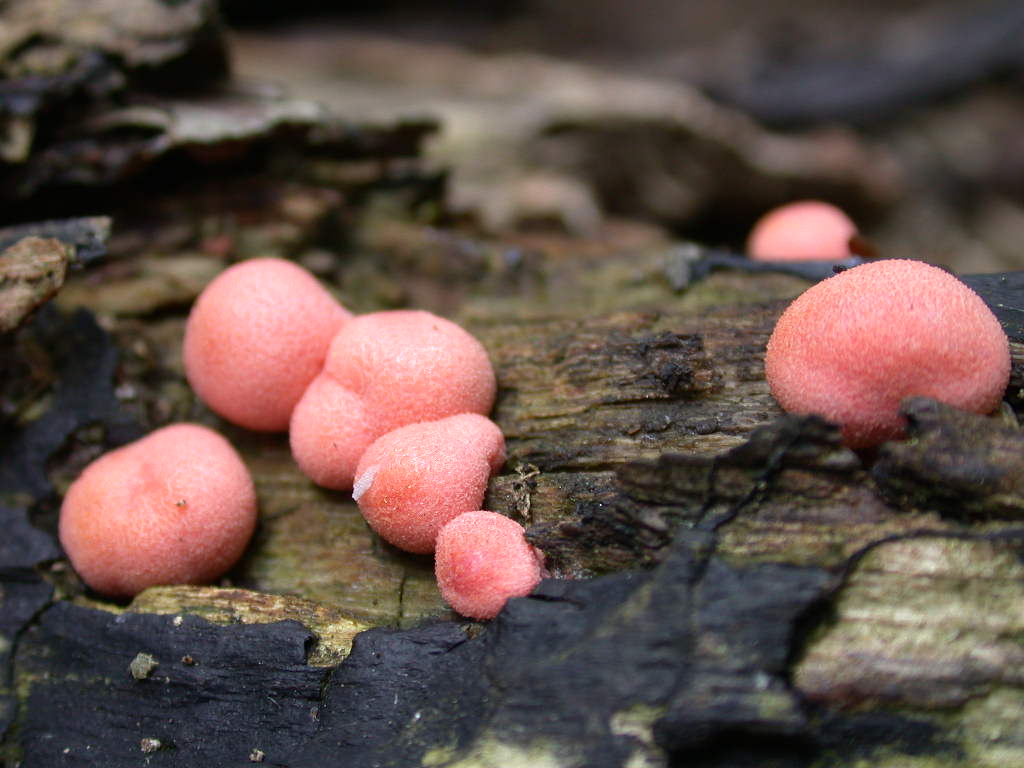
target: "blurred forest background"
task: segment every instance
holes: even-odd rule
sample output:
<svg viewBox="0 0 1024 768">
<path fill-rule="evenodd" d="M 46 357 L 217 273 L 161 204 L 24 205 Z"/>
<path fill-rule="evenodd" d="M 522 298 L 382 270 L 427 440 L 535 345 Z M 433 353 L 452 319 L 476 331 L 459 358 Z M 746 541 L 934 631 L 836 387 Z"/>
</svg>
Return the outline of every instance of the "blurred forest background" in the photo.
<svg viewBox="0 0 1024 768">
<path fill-rule="evenodd" d="M 750 225 L 766 208 L 798 197 L 823 197 L 847 210 L 884 255 L 921 258 L 970 272 L 1018 268 L 1024 223 L 1024 139 L 1020 132 L 1023 10 L 1016 2 L 734 2 L 730 3 L 494 0 L 457 6 L 439 2 L 327 3 L 224 0 L 220 18 L 213 2 L 170 3 L 147 18 L 144 3 L 125 15 L 113 0 L 91 3 L 12 0 L 8 5 L 6 41 L 9 111 L 25 124 L 9 129 L 5 157 L 17 161 L 30 146 L 39 154 L 48 140 L 82 143 L 154 136 L 162 124 L 143 110 L 174 94 L 216 92 L 230 69 L 232 90 L 283 88 L 277 96 L 319 102 L 345 121 L 382 123 L 421 118 L 438 123 L 424 145 L 429 168 L 445 174 L 444 215 L 462 217 L 490 233 L 530 228 L 590 237 L 610 234 L 601 226 L 622 219 L 707 244 L 741 248 Z M 87 207 L 62 197 L 23 204 L 28 191 L 137 178 L 148 158 L 111 161 L 92 180 L 67 157 L 17 185 L 4 217 L 10 222 Z M 117 83 L 88 68 L 80 52 L 90 45 L 124 63 Z M 194 158 L 197 144 L 213 144 L 208 135 L 168 142 Z M 115 106 L 136 108 L 86 121 L 78 110 L 85 102 L 93 113 Z M 49 89 L 23 80 L 32 76 L 49 80 Z"/>
<path fill-rule="evenodd" d="M 517 213 L 585 229 L 594 224 L 595 208 L 605 215 L 633 217 L 701 242 L 741 247 L 751 221 L 768 206 L 796 197 L 819 194 L 848 209 L 885 255 L 921 258 L 970 272 L 1019 268 L 1024 262 L 1019 246 L 1024 230 L 1024 140 L 1021 136 L 1024 10 L 1015 2 L 670 2 L 666 0 L 517 2 L 497 0 L 455 8 L 445 3 L 289 3 L 286 13 L 275 3 L 227 2 L 223 10 L 234 31 L 235 70 L 242 76 L 269 78 L 344 110 L 393 115 L 418 111 L 443 117 L 441 135 L 432 144 L 431 155 L 453 166 L 455 209 L 474 208 L 493 226 L 508 225 Z M 729 114 L 717 137 L 714 127 L 673 110 L 673 99 L 685 99 L 687 86 L 771 130 L 805 140 L 801 148 L 764 148 L 763 164 L 741 172 L 719 154 L 754 152 L 753 137 L 736 135 Z M 507 189 L 529 171 L 541 177 L 533 187 Z M 579 70 L 558 69 L 571 61 Z"/>
</svg>

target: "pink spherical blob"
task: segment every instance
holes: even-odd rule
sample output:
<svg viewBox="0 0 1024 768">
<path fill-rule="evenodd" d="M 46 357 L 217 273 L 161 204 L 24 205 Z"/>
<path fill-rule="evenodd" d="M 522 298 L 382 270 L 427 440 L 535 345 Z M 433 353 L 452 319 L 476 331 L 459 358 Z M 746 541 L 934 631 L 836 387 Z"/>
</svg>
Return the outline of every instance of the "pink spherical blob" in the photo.
<svg viewBox="0 0 1024 768">
<path fill-rule="evenodd" d="M 543 574 L 543 556 L 525 540 L 523 527 L 511 519 L 491 511 L 469 511 L 457 517 L 442 528 L 436 541 L 435 573 L 442 596 L 458 613 L 471 618 L 488 619 L 497 616 L 509 598 L 525 596 L 535 588 Z"/>
<path fill-rule="evenodd" d="M 247 428 L 262 431 L 287 430 L 292 411 L 313 378 L 320 372 L 330 341 L 351 316 L 308 271 L 291 262 L 273 257 L 245 261 L 228 268 L 209 284 L 195 302 L 186 325 L 183 354 L 187 379 L 200 398 L 213 410 L 226 419 Z"/>
<path fill-rule="evenodd" d="M 356 393 L 344 387 L 327 375 L 322 374 L 314 379 L 293 412 L 289 438 L 292 454 L 303 473 L 317 484 L 327 488 L 343 490 L 351 487 L 359 458 L 380 432 L 367 412 L 363 399 Z"/>
<path fill-rule="evenodd" d="M 852 448 L 866 448 L 903 435 L 904 423 L 897 410 L 902 398 L 924 395 L 971 412 L 988 413 L 998 406 L 1011 374 L 1008 340 L 1000 324 L 978 295 L 951 274 L 922 262 L 906 260 L 884 260 L 856 266 L 810 288 L 784 310 L 768 343 L 765 361 L 766 374 L 773 395 L 787 412 L 818 414 L 842 426 L 844 441 Z"/>
<path fill-rule="evenodd" d="M 850 257 L 849 241 L 856 233 L 856 226 L 844 212 L 831 204 L 819 201 L 800 201 L 778 207 L 764 215 L 754 226 L 747 240 L 747 252 L 751 259 L 770 261 L 841 260 Z"/>
<path fill-rule="evenodd" d="M 375 438 L 406 424 L 435 420 L 461 413 L 487 414 L 493 405 L 496 387 L 494 372 L 484 347 L 472 336 L 456 324 L 428 312 L 403 310 L 373 313 L 355 318 L 343 326 L 330 344 L 323 370 L 298 403 L 291 419 L 290 436 L 293 455 L 303 472 L 319 485 L 336 489 L 351 489 L 358 459 Z"/>
<path fill-rule="evenodd" d="M 232 446 L 216 432 L 195 424 L 179 424 L 162 428 L 137 441 L 102 456 L 87 467 L 69 489 L 62 504 L 59 525 L 59 538 L 77 573 L 96 591 L 115 597 L 131 596 L 153 585 L 206 583 L 219 577 L 240 558 L 253 532 L 257 517 L 257 501 L 251 476 Z"/>
<path fill-rule="evenodd" d="M 435 540 L 440 529 L 457 515 L 481 508 L 489 477 L 500 468 L 505 459 L 504 439 L 498 426 L 485 417 L 477 414 L 461 414 L 435 421 L 412 424 L 390 431 L 373 442 L 360 459 L 356 471 L 353 495 L 367 521 L 380 536 L 397 547 L 415 553 L 433 553 Z"/>
</svg>

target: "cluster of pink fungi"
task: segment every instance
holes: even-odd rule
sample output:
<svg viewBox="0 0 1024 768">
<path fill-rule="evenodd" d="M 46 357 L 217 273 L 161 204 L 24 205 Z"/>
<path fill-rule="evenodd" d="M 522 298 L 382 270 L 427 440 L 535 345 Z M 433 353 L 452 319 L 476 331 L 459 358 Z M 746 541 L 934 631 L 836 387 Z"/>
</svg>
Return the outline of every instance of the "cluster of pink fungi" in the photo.
<svg viewBox="0 0 1024 768">
<path fill-rule="evenodd" d="M 199 397 L 223 418 L 255 431 L 289 431 L 292 453 L 301 470 L 317 484 L 337 490 L 350 489 L 370 527 L 391 544 L 414 553 L 436 553 L 435 569 L 443 597 L 461 614 L 476 618 L 493 618 L 509 597 L 527 595 L 542 578 L 542 557 L 526 540 L 522 526 L 499 514 L 480 510 L 489 478 L 504 464 L 505 448 L 500 428 L 486 417 L 493 405 L 497 383 L 483 345 L 458 325 L 423 310 L 379 312 L 353 317 L 309 273 L 289 261 L 257 258 L 226 269 L 199 295 L 187 322 L 183 351 L 187 378 Z M 73 565 L 90 587 L 113 596 L 128 596 L 155 584 L 206 582 L 221 575 L 238 560 L 256 525 L 256 499 L 251 478 L 237 454 L 223 437 L 199 425 L 174 425 L 113 452 L 90 465 L 70 488 L 61 510 L 60 538 Z"/>
<path fill-rule="evenodd" d="M 487 418 L 495 398 L 495 377 L 485 350 L 469 333 L 449 321 L 423 311 L 377 312 L 353 318 L 306 270 L 281 259 L 257 259 L 229 267 L 198 297 L 187 324 L 183 351 L 187 377 L 200 398 L 222 417 L 252 430 L 288 431 L 296 463 L 317 485 L 350 490 L 370 526 L 389 543 L 413 553 L 435 553 L 436 574 L 443 597 L 460 613 L 475 618 L 494 617 L 509 597 L 528 594 L 542 577 L 542 561 L 517 523 L 499 514 L 480 510 L 489 478 L 505 461 L 502 431 Z M 903 435 L 900 400 L 911 395 L 928 396 L 970 411 L 988 413 L 998 406 L 1010 377 L 1009 343 L 997 319 L 975 293 L 949 273 L 918 261 L 888 260 L 862 264 L 811 287 L 784 311 L 766 347 L 766 376 L 774 396 L 786 411 L 821 415 L 840 425 L 846 444 L 860 450 Z M 237 454 L 221 436 L 199 425 L 174 425 L 100 458 L 70 487 L 61 511 L 60 538 L 76 570 L 96 591 L 126 597 L 154 584 L 204 582 L 218 577 L 238 560 L 256 524 L 256 498 L 251 478 Z M 752 258 L 764 260 L 845 259 L 856 227 L 842 211 L 825 203 L 805 200 L 768 213 L 754 228 L 747 245 Z"/>
<path fill-rule="evenodd" d="M 1009 381 L 1011 365 L 1008 340 L 997 318 L 976 293 L 950 273 L 924 262 L 898 259 L 868 262 L 846 270 L 809 288 L 783 312 L 766 347 L 765 374 L 774 396 L 786 412 L 820 415 L 841 426 L 844 442 L 854 449 L 868 449 L 904 435 L 904 421 L 899 412 L 900 401 L 909 396 L 926 396 L 972 412 L 986 414 L 998 407 Z M 765 215 L 755 226 L 747 242 L 750 257 L 761 260 L 791 261 L 811 259 L 838 260 L 850 257 L 849 244 L 857 229 L 840 209 L 818 200 L 788 204 Z"/>
</svg>

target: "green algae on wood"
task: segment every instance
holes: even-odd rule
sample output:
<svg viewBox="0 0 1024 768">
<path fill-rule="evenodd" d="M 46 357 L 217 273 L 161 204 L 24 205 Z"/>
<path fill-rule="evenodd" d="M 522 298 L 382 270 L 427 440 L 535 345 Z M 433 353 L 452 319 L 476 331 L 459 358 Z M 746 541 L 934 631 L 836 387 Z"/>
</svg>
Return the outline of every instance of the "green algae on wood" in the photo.
<svg viewBox="0 0 1024 768">
<path fill-rule="evenodd" d="M 402 625 L 424 617 L 449 615 L 434 582 L 431 558 L 406 554 L 384 543 L 370 530 L 349 493 L 328 491 L 317 487 L 297 469 L 283 437 L 246 435 L 240 429 L 236 444 L 253 475 L 260 501 L 260 523 L 250 549 L 232 575 L 240 586 L 278 594 L 291 594 L 330 606 L 376 625 Z"/>
</svg>

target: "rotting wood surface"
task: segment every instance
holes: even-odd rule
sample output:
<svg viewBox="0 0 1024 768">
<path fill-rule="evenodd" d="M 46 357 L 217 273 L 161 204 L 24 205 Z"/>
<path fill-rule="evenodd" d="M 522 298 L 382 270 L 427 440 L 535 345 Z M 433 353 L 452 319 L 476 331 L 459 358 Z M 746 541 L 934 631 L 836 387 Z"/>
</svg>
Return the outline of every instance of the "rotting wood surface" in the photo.
<svg viewBox="0 0 1024 768">
<path fill-rule="evenodd" d="M 772 301 L 686 311 L 625 310 L 583 318 L 534 315 L 513 321 L 503 310 L 489 323 L 477 302 L 465 313 L 492 355 L 502 388 L 494 416 L 508 436 L 509 464 L 489 489 L 493 507 L 532 522 L 531 539 L 551 553 L 553 565 L 569 576 L 659 563 L 656 573 L 677 566 L 679 536 L 703 533 L 701 550 L 714 553 L 710 573 L 746 582 L 758 568 L 794 568 L 815 576 L 825 609 L 808 615 L 786 653 L 795 692 L 814 704 L 803 716 L 771 681 L 763 699 L 713 694 L 715 676 L 739 673 L 713 670 L 725 657 L 699 656 L 708 690 L 679 689 L 677 703 L 610 713 L 612 725 L 625 722 L 652 741 L 641 751 L 657 763 L 706 743 L 667 736 L 694 719 L 693 702 L 715 695 L 737 707 L 767 707 L 756 721 L 776 739 L 819 739 L 821 762 L 783 762 L 794 765 L 842 765 L 852 754 L 843 735 L 854 732 L 877 765 L 894 766 L 915 750 L 933 751 L 933 765 L 960 765 L 967 754 L 981 766 L 1018 753 L 1019 683 L 1014 675 L 1023 619 L 1019 612 L 1021 529 L 1012 515 L 953 517 L 936 508 L 904 506 L 882 495 L 858 458 L 840 445 L 835 431 L 811 422 L 780 420 L 762 375 L 761 349 L 784 302 Z M 227 428 L 255 473 L 262 506 L 261 532 L 232 580 L 256 593 L 233 588 L 163 588 L 142 594 L 129 609 L 134 613 L 197 614 L 220 624 L 297 620 L 313 634 L 311 663 L 335 663 L 349 653 L 352 633 L 374 625 L 414 625 L 420 618 L 447 615 L 434 589 L 429 561 L 393 551 L 370 534 L 347 496 L 316 489 L 298 474 L 280 437 L 260 437 Z M 499 719 L 478 724 L 477 736 L 433 754 L 437 765 L 491 765 L 540 755 L 558 765 L 576 765 L 581 753 L 547 739 L 510 747 L 503 735 L 522 714 L 511 698 Z M 979 436 L 1002 434 L 999 455 L 1021 440 L 1019 431 L 981 417 L 955 424 L 939 414 L 930 420 Z M 727 581 L 705 583 L 698 595 L 721 590 L 724 602 L 753 600 L 732 619 L 756 623 L 760 597 L 731 592 Z M 299 765 L 322 759 L 329 718 L 319 731 L 296 730 L 308 745 L 303 760 L 279 762 Z M 51 622 L 40 640 L 48 648 L 67 648 L 64 625 Z M 875 733 L 879 718 L 916 736 L 905 743 Z M 39 747 L 46 728 L 30 713 L 29 744 Z M 40 669 L 28 638 L 24 686 Z M 164 670 L 173 679 L 202 681 L 179 664 Z M 469 716 L 458 709 L 428 715 L 436 723 Z M 163 323 L 164 340 L 180 339 L 181 322 Z M 421 748 L 403 738 L 393 747 L 406 758 Z M 729 726 L 709 714 L 709 735 Z M 171 625 L 143 622 L 133 633 Z M 181 376 L 173 355 L 166 375 Z M 945 455 L 970 441 L 954 438 Z M 728 750 L 714 764 L 731 765 Z M 863 718 L 880 707 L 892 714 Z M 412 647 L 433 647 L 426 637 Z"/>
<path fill-rule="evenodd" d="M 1001 766 L 1024 763 L 1020 497 L 1020 427 L 913 404 L 911 441 L 885 454 L 873 476 L 828 426 L 812 419 L 782 419 L 763 382 L 762 348 L 785 299 L 803 286 L 792 278 L 724 272 L 677 294 L 665 276 L 666 239 L 606 225 L 594 240 L 527 237 L 498 241 L 365 210 L 339 195 L 394 181 L 378 161 L 412 154 L 425 125 L 365 131 L 327 145 L 293 180 L 236 179 L 145 201 L 146 214 L 122 217 L 110 261 L 71 279 L 56 299 L 3 341 L 16 375 L 2 382 L 5 402 L 15 402 L 17 464 L 0 465 L 3 487 L 0 552 L 0 723 L 6 758 L 28 767 L 64 764 L 199 764 L 507 766 L 544 765 Z M 488 504 L 528 523 L 558 576 L 486 628 L 422 619 L 452 618 L 438 597 L 429 560 L 399 553 L 371 535 L 348 496 L 316 489 L 297 472 L 281 436 L 261 437 L 226 426 L 196 402 L 182 376 L 179 350 L 185 310 L 203 284 L 230 261 L 258 254 L 292 257 L 306 264 L 359 310 L 414 304 L 455 316 L 480 336 L 493 356 L 501 389 L 494 416 L 508 437 L 509 463 L 491 485 Z M 52 541 L 58 497 L 81 467 L 107 447 L 179 418 L 216 425 L 240 447 L 256 478 L 262 510 L 261 528 L 246 558 L 220 586 L 150 589 L 127 607 L 99 601 L 74 580 Z M 129 673 L 139 652 L 159 662 L 142 681 Z M 344 147 L 364 147 L 374 167 L 366 176 Z M 1023 385 L 1021 348 L 1015 345 L 1014 390 Z M 191 108 L 163 114 L 179 120 L 196 114 Z M 342 220 L 351 248 L 338 249 Z"/>
</svg>

